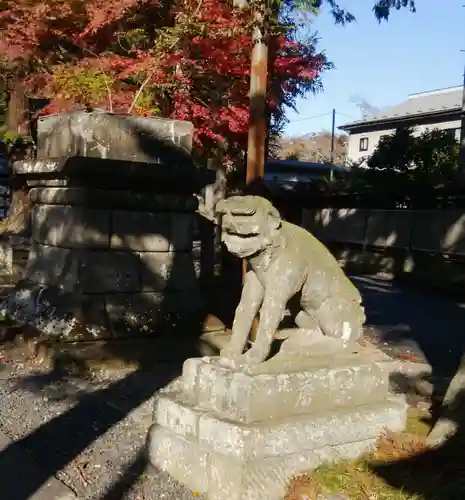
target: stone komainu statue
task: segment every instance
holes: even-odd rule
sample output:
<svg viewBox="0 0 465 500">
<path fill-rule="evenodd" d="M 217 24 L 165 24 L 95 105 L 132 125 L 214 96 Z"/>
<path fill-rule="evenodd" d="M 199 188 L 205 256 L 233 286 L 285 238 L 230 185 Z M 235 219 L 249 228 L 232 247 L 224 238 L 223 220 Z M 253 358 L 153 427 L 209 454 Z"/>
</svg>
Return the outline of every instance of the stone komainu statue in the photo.
<svg viewBox="0 0 465 500">
<path fill-rule="evenodd" d="M 331 353 L 353 346 L 361 335 L 365 316 L 359 292 L 346 276 L 335 259 L 322 243 L 304 229 L 281 220 L 279 213 L 268 200 L 257 196 L 234 196 L 217 203 L 216 210 L 222 217 L 222 240 L 231 253 L 247 260 L 247 270 L 240 302 L 236 310 L 231 339 L 226 347 L 220 352 L 220 357 L 248 365 L 260 364 L 269 356 L 272 340 L 276 338 L 284 340 L 278 355 L 306 355 Z M 277 331 L 286 311 L 291 302 L 299 304 L 293 312 L 296 328 Z M 259 323 L 256 339 L 251 348 L 243 355 L 253 321 L 259 312 Z"/>
</svg>

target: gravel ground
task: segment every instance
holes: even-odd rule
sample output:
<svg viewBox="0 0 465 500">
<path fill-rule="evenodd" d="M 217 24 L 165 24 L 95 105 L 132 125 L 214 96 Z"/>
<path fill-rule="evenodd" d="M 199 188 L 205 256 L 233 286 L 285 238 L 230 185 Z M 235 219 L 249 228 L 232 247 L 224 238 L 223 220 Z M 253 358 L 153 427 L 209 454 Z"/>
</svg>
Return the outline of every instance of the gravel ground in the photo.
<svg viewBox="0 0 465 500">
<path fill-rule="evenodd" d="M 175 376 L 175 368 L 161 365 L 143 373 L 101 370 L 86 378 L 52 372 L 45 367 L 29 362 L 23 348 L 15 346 L 0 351 L 0 389 L 0 428 L 10 438 L 29 451 L 40 466 L 43 481 L 54 475 L 68 486 L 83 500 L 155 500 L 168 499 L 185 500 L 201 497 L 187 490 L 164 474 L 148 465 L 142 452 L 148 429 L 152 421 L 153 393 Z M 20 483 L 25 500 L 38 488 L 39 484 L 28 484 L 27 480 Z"/>
<path fill-rule="evenodd" d="M 21 346 L 4 347 L 0 346 L 0 429 L 19 447 L 26 449 L 40 465 L 40 476 L 33 480 L 21 477 L 21 469 L 14 466 L 13 473 L 18 474 L 18 487 L 22 491 L 17 500 L 27 500 L 40 485 L 50 477 L 56 476 L 74 491 L 80 500 L 187 500 L 201 497 L 187 490 L 162 473 L 148 466 L 142 452 L 148 429 L 152 421 L 153 394 L 177 375 L 178 367 L 162 364 L 155 365 L 149 371 L 109 370 L 102 369 L 85 376 L 32 363 Z M 355 277 L 354 280 L 362 292 L 367 312 L 366 340 L 374 343 L 390 354 L 400 359 L 427 363 L 439 379 L 452 375 L 465 345 L 462 333 L 465 316 L 465 306 L 434 292 L 399 286 L 381 279 Z M 8 453 L 8 447 L 2 454 Z"/>
<path fill-rule="evenodd" d="M 11 346 L 0 351 L 0 429 L 21 447 L 29 451 L 40 467 L 39 481 L 45 482 L 50 477 L 55 476 L 76 493 L 79 500 L 179 500 L 202 499 L 200 495 L 189 491 L 165 474 L 148 465 L 142 452 L 149 427 L 152 422 L 153 396 L 157 389 L 163 387 L 177 375 L 177 367 L 159 364 L 149 371 L 102 369 L 86 375 L 74 373 L 72 369 L 53 369 L 30 360 L 22 347 Z M 27 500 L 41 484 L 34 479 L 35 483 L 30 481 L 21 482 L 20 494 L 13 500 Z"/>
</svg>

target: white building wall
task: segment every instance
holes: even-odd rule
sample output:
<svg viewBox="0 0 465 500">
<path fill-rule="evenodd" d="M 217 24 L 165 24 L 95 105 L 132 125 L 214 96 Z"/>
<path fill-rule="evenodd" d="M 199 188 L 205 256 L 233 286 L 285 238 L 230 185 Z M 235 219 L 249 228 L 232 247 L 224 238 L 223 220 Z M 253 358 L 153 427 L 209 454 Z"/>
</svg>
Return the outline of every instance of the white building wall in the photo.
<svg viewBox="0 0 465 500">
<path fill-rule="evenodd" d="M 390 135 L 394 133 L 396 129 L 385 129 L 387 130 L 367 132 L 352 134 L 349 136 L 348 153 L 348 157 L 349 161 L 358 162 L 369 156 L 371 156 L 375 150 L 381 137 L 385 135 Z M 368 151 L 360 151 L 360 140 L 367 137 L 368 141 Z"/>
<path fill-rule="evenodd" d="M 358 162 L 371 155 L 375 150 L 381 137 L 385 135 L 389 135 L 395 133 L 395 129 L 390 129 L 351 134 L 349 137 L 348 146 L 348 157 L 349 161 Z M 438 129 L 442 130 L 455 129 L 455 136 L 457 140 L 460 140 L 460 121 L 458 120 L 439 123 L 435 123 L 434 125 L 421 125 L 413 128 L 415 135 L 419 135 L 427 130 Z M 360 151 L 360 141 L 363 137 L 368 139 L 368 151 Z"/>
</svg>

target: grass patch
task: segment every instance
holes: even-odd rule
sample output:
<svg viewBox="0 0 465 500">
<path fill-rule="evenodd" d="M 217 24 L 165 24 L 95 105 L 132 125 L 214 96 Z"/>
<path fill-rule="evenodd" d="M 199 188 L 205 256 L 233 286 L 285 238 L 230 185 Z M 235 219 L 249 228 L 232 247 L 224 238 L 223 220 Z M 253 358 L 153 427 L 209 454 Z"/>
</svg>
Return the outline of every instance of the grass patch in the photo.
<svg viewBox="0 0 465 500">
<path fill-rule="evenodd" d="M 428 413 L 415 410 L 410 410 L 406 432 L 399 434 L 388 433 L 380 440 L 375 450 L 357 460 L 322 466 L 312 473 L 294 478 L 284 500 L 317 500 L 323 495 L 343 495 L 351 500 L 431 500 L 436 498 L 440 500 L 465 499 L 465 489 L 462 489 L 465 479 L 455 474 L 456 482 L 452 484 L 450 478 L 445 478 L 440 471 L 444 457 L 438 462 L 437 451 L 431 451 L 425 442 L 429 427 L 423 422 Z"/>
<path fill-rule="evenodd" d="M 355 461 L 345 462 L 320 467 L 311 475 L 295 478 L 286 497 L 286 500 L 304 500 L 306 495 L 309 500 L 317 500 L 319 494 L 341 494 L 352 500 L 422 500 L 422 496 L 408 493 L 391 486 L 383 479 L 373 472 L 372 467 L 379 463 L 385 463 L 409 457 L 425 450 L 425 445 L 422 439 L 405 435 L 389 435 L 381 440 L 376 451 Z"/>
<path fill-rule="evenodd" d="M 412 434 L 419 437 L 426 437 L 430 430 L 430 425 L 428 424 L 429 416 L 429 412 L 426 410 L 421 410 L 409 408 L 407 417 L 406 434 Z"/>
</svg>

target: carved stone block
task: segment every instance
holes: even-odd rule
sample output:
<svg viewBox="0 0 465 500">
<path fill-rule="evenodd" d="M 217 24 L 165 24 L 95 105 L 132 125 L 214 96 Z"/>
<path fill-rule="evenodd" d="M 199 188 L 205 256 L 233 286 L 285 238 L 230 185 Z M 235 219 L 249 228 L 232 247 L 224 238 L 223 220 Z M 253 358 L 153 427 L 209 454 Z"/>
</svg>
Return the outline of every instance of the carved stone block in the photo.
<svg viewBox="0 0 465 500">
<path fill-rule="evenodd" d="M 202 449 L 194 442 L 182 438 L 174 434 L 170 431 L 160 426 L 154 425 L 150 430 L 149 435 L 151 444 L 149 450 L 150 457 L 152 464 L 164 471 L 169 471 L 170 474 L 179 481 L 189 485 L 190 490 L 197 492 L 206 492 L 208 489 L 208 484 L 209 480 L 207 471 L 211 456 L 206 449 Z"/>
<path fill-rule="evenodd" d="M 200 319 L 202 302 L 189 255 L 192 249 L 193 216 L 198 207 L 197 194 L 216 177 L 214 173 L 194 164 L 191 155 L 193 124 L 183 121 L 114 115 L 110 113 L 78 111 L 41 118 L 38 123 L 37 158 L 14 162 L 14 173 L 31 187 L 28 198 L 32 206 L 30 217 L 20 217 L 21 234 L 33 243 L 32 251 L 27 244 L 28 261 L 25 279 L 17 283 L 0 309 L 15 322 L 32 326 L 51 336 L 69 341 L 113 336 L 156 334 L 152 326 L 165 317 L 181 326 L 178 331 L 191 331 L 194 338 Z M 13 267 L 6 247 L 3 267 L 16 278 L 23 269 L 15 261 L 18 248 L 8 239 L 13 248 Z M 172 329 L 165 335 L 169 339 L 176 336 Z"/>
<path fill-rule="evenodd" d="M 106 295 L 106 309 L 110 328 L 114 337 L 121 337 L 137 335 L 147 336 L 155 331 L 161 319 L 161 315 L 166 314 L 163 308 L 164 297 L 162 293 L 123 293 L 119 294 Z"/>
<path fill-rule="evenodd" d="M 170 243 L 172 228 L 174 217 L 167 213 L 158 214 L 146 212 L 112 211 L 112 226 L 111 247 L 117 249 L 131 250 L 145 252 L 168 252 L 170 247 Z"/>
<path fill-rule="evenodd" d="M 75 291 L 79 290 L 79 269 L 81 262 L 80 255 L 80 251 L 67 248 L 63 248 L 39 244 L 34 242 L 31 247 L 25 273 L 26 278 L 33 282 L 46 286 L 54 286 L 66 291 Z"/>
<path fill-rule="evenodd" d="M 158 468 L 169 472 L 174 479 L 189 486 L 191 490 L 205 494 L 209 500 L 278 500 L 284 497 L 286 486 L 293 474 L 303 473 L 316 468 L 319 464 L 344 459 L 354 459 L 373 445 L 375 440 L 350 443 L 287 455 L 283 457 L 262 459 L 245 462 L 226 455 L 214 452 L 196 442 L 184 438 L 155 424 L 149 431 L 149 455 L 151 463 Z"/>
<path fill-rule="evenodd" d="M 177 480 L 213 500 L 227 498 L 233 500 L 279 500 L 283 498 L 287 484 L 293 475 L 309 471 L 325 462 L 355 458 L 369 450 L 385 431 L 402 431 L 406 423 L 406 404 L 403 397 L 388 395 L 388 372 L 379 365 L 385 360 L 383 355 L 370 357 L 367 352 L 350 355 L 339 354 L 328 367 L 328 358 L 297 359 L 262 363 L 252 374 L 248 369 L 234 370 L 221 366 L 216 359 L 189 359 L 184 366 L 183 375 L 158 395 L 155 407 L 154 424 L 149 432 L 148 451 L 152 465 L 168 472 Z"/>
<path fill-rule="evenodd" d="M 204 410 L 192 405 L 183 393 L 179 394 L 160 395 L 156 406 L 155 422 L 160 425 L 187 439 L 193 439 L 215 452 L 245 461 L 274 457 L 279 457 L 304 450 L 310 451 L 330 446 L 335 446 L 345 443 L 349 440 L 354 442 L 377 438 L 388 428 L 394 431 L 402 430 L 405 422 L 404 417 L 405 403 L 402 399 L 388 398 L 379 403 L 343 407 L 337 410 L 328 410 L 300 415 L 292 415 L 292 407 L 288 407 L 288 416 L 284 418 L 273 418 L 262 421 L 247 423 L 236 419 L 232 420 L 226 414 L 211 414 L 208 410 Z"/>
<path fill-rule="evenodd" d="M 194 225 L 194 217 L 190 214 L 186 213 L 184 214 L 177 214 L 175 221 L 173 224 L 172 229 L 170 245 L 170 249 L 175 252 L 192 252 L 192 236 Z"/>
<path fill-rule="evenodd" d="M 142 268 L 142 287 L 144 291 L 162 291 L 166 289 L 172 290 L 185 291 L 189 290 L 193 291 L 197 291 L 199 287 L 191 254 L 186 252 L 143 252 L 139 254 Z"/>
<path fill-rule="evenodd" d="M 192 391 L 195 398 L 195 403 L 206 410 L 220 413 L 228 417 L 249 423 L 288 415 L 291 407 L 294 415 L 316 412 L 321 408 L 329 410 L 351 405 L 374 403 L 384 400 L 388 396 L 389 381 L 380 365 L 384 355 L 349 353 L 341 353 L 330 358 L 326 356 L 307 358 L 300 364 L 295 363 L 292 371 L 282 372 L 283 364 L 273 359 L 259 366 L 259 370 L 252 374 L 229 369 L 216 363 L 209 363 L 196 358 L 186 361 L 183 372 L 186 389 Z"/>
<path fill-rule="evenodd" d="M 138 255 L 128 252 L 100 252 L 96 251 L 83 253 L 80 278 L 82 293 L 118 293 L 139 292 L 141 289 L 140 265 Z"/>
<path fill-rule="evenodd" d="M 32 239 L 38 243 L 68 248 L 96 248 L 109 247 L 110 231 L 110 211 L 84 208 L 67 205 L 34 205 L 31 215 L 32 221 Z"/>
<path fill-rule="evenodd" d="M 162 329 L 174 331 L 185 318 L 199 310 L 202 306 L 201 296 L 193 297 L 192 293 L 173 292 L 167 291 L 165 292 L 131 293 L 108 294 L 105 299 L 109 325 L 114 336 L 119 337 L 136 335 L 145 336 L 152 334 Z"/>
<path fill-rule="evenodd" d="M 111 334 L 107 327 L 106 316 L 102 297 L 89 296 L 66 292 L 56 287 L 43 286 L 26 279 L 17 283 L 2 305 L 2 314 L 7 313 L 16 323 L 27 324 L 47 335 L 67 340 L 88 340 L 109 338 Z"/>
<path fill-rule="evenodd" d="M 190 152 L 192 147 L 192 137 L 193 125 L 189 122 L 177 120 L 171 120 L 149 117 L 123 116 L 97 111 L 89 113 L 80 110 L 70 113 L 53 115 L 42 117 L 38 120 L 38 137 L 37 154 L 39 159 L 56 158 L 67 156 L 87 156 L 108 159 L 125 160 L 141 162 L 159 163 L 161 155 L 164 160 L 169 153 L 176 160 L 180 155 L 179 151 Z"/>
</svg>

